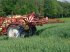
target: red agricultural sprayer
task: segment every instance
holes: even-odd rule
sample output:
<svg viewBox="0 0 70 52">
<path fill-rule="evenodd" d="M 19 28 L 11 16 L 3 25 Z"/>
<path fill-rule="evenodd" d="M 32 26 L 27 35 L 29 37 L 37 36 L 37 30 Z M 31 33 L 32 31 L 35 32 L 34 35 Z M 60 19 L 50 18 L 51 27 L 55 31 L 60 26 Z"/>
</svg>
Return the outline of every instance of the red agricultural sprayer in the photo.
<svg viewBox="0 0 70 52">
<path fill-rule="evenodd" d="M 37 17 L 35 13 L 30 13 L 32 14 L 24 15 L 16 15 L 7 17 L 3 18 L 5 17 L 0 17 L 0 34 L 3 34 L 1 35 L 6 34 L 9 36 L 7 37 L 12 37 L 25 36 L 33 35 L 36 31 L 36 25 L 40 25 L 45 24 L 48 22 L 48 17 L 44 18 L 39 18 L 38 15 Z"/>
</svg>

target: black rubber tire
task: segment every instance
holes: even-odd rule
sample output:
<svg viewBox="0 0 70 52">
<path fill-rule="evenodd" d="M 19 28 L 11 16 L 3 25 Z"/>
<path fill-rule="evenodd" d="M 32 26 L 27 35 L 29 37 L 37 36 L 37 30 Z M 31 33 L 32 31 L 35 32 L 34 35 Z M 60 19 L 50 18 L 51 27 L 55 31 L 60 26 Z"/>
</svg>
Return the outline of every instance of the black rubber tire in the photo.
<svg viewBox="0 0 70 52">
<path fill-rule="evenodd" d="M 20 36 L 20 33 L 18 29 L 13 27 L 9 27 L 7 33 L 8 37 L 16 37 Z"/>
<path fill-rule="evenodd" d="M 20 37 L 29 37 L 29 36 L 33 36 L 36 32 L 37 29 L 36 29 L 36 26 L 29 27 L 29 30 L 24 30 L 24 28 L 22 26 L 18 25 L 16 26 L 16 25 L 14 25 L 15 27 L 12 27 L 12 25 L 9 26 L 7 30 L 7 35 L 8 35 L 8 37 L 19 37 L 20 36 Z M 13 33 L 13 30 L 15 30 L 14 33 Z M 15 33 L 15 31 L 17 31 L 17 33 Z M 9 31 L 12 30 L 11 32 Z M 10 36 L 10 35 L 12 35 Z M 10 32 L 10 33 L 9 32 Z M 12 32 L 12 33 L 11 32 Z M 12 34 L 13 33 L 13 34 Z M 18 33 L 18 34 L 17 34 Z"/>
<path fill-rule="evenodd" d="M 8 37 L 18 37 L 23 35 L 26 34 L 22 32 L 24 32 L 24 30 L 22 26 L 18 26 L 12 27 L 12 25 L 7 29 L 7 33 Z"/>
<path fill-rule="evenodd" d="M 32 36 L 36 33 L 37 30 L 35 26 L 31 26 L 33 27 L 30 27 L 29 31 L 29 35 Z"/>
</svg>

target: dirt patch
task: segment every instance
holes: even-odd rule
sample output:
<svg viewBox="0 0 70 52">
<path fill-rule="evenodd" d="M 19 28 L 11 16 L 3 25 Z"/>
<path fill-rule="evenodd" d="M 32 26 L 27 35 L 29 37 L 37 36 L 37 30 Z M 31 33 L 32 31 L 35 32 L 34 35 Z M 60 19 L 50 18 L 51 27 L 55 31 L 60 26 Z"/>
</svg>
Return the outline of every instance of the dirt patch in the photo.
<svg viewBox="0 0 70 52">
<path fill-rule="evenodd" d="M 48 23 L 63 23 L 65 21 L 55 18 L 54 19 L 50 19 L 49 18 Z"/>
</svg>

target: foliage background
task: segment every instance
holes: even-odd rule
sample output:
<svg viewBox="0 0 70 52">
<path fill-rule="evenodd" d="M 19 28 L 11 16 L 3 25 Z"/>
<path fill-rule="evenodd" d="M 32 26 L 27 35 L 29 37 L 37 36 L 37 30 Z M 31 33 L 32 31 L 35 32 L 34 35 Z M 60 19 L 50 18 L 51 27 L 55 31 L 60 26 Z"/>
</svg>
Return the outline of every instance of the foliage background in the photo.
<svg viewBox="0 0 70 52">
<path fill-rule="evenodd" d="M 52 16 L 53 18 L 55 17 L 59 18 L 57 17 L 70 17 L 70 3 L 66 1 L 65 2 L 61 2 L 56 0 L 0 0 L 0 16 L 5 16 L 10 15 L 21 14 L 22 15 L 30 13 L 34 11 L 35 12 L 40 15 L 45 16 L 47 16 L 51 18 Z"/>
</svg>

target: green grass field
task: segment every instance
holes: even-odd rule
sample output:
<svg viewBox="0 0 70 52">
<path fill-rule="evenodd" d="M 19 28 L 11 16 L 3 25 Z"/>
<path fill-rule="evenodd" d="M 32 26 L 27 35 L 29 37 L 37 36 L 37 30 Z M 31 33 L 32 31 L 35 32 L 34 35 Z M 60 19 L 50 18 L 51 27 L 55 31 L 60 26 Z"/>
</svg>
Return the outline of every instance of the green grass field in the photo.
<svg viewBox="0 0 70 52">
<path fill-rule="evenodd" d="M 60 20 L 64 20 L 65 22 L 64 23 L 60 23 L 48 24 L 42 26 L 38 26 L 37 29 L 38 29 L 36 35 L 32 36 L 33 37 L 21 38 L 8 38 L 4 36 L 1 36 L 0 39 L 0 52 L 70 52 L 70 18 L 63 18 Z"/>
</svg>

